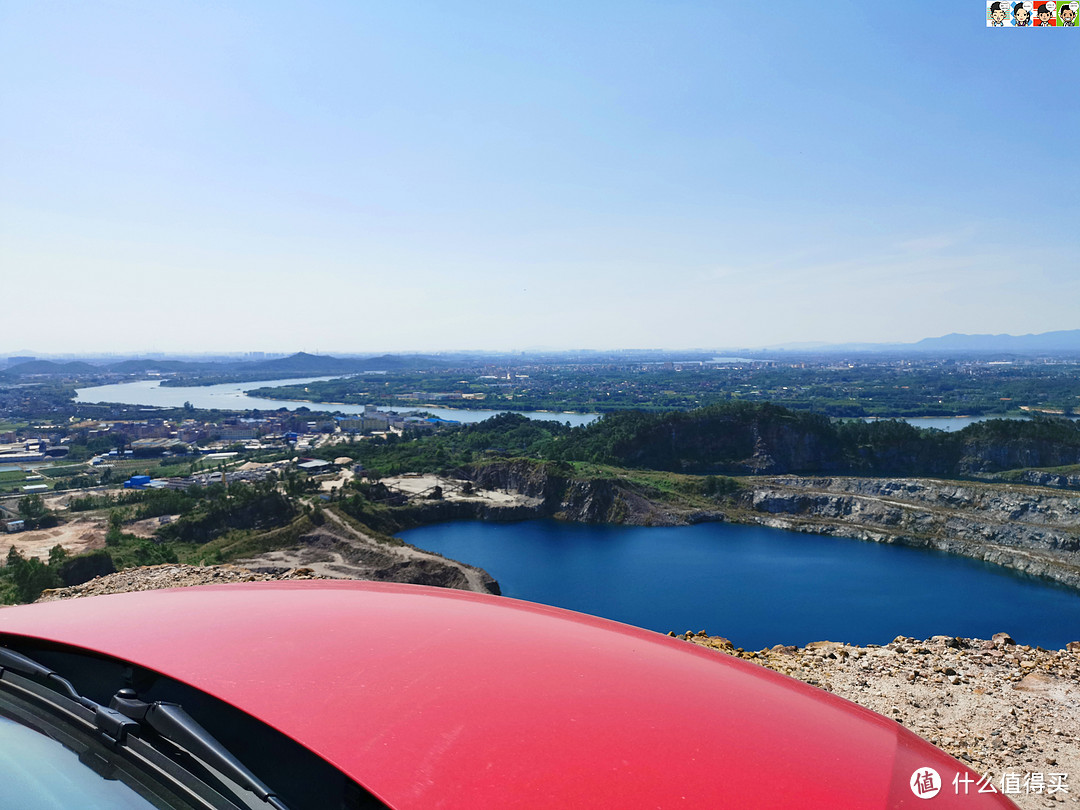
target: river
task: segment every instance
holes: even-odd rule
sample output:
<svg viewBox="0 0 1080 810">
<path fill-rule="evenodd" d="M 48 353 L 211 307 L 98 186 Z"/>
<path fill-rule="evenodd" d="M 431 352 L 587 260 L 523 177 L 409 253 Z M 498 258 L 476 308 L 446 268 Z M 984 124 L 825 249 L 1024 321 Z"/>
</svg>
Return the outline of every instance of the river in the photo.
<svg viewBox="0 0 1080 810">
<path fill-rule="evenodd" d="M 510 524 L 467 521 L 434 525 L 403 532 L 399 537 L 418 547 L 483 568 L 498 580 L 504 595 L 585 612 L 665 633 L 706 630 L 747 649 L 820 640 L 884 644 L 899 635 L 927 638 L 935 634 L 988 638 L 995 632 L 1007 631 L 1020 643 L 1057 649 L 1080 637 L 1080 593 L 973 559 L 931 551 L 761 527 L 721 523 L 655 528 L 534 521 Z"/>
<path fill-rule="evenodd" d="M 96 403 L 105 402 L 170 408 L 181 407 L 187 401 L 197 408 L 231 410 L 276 410 L 284 407 L 292 411 L 300 407 L 330 410 L 345 413 L 362 413 L 364 406 L 292 400 L 269 399 L 247 395 L 246 391 L 266 386 L 298 385 L 339 378 L 333 375 L 282 380 L 253 381 L 205 386 L 163 387 L 160 380 L 147 380 L 77 389 L 76 402 Z M 472 410 L 436 407 L 418 407 L 384 406 L 388 410 L 404 413 L 423 411 L 443 419 L 469 423 L 481 421 L 504 411 L 492 410 Z M 972 423 L 998 417 L 959 416 L 955 417 L 914 417 L 901 419 L 915 426 L 950 431 L 961 429 Z M 572 413 L 536 411 L 517 411 L 528 418 L 568 422 L 574 426 L 587 424 L 597 419 L 600 415 Z"/>
<path fill-rule="evenodd" d="M 89 403 L 105 402 L 160 407 L 178 408 L 189 402 L 196 408 L 230 410 L 277 410 L 281 408 L 292 410 L 302 407 L 352 414 L 362 413 L 365 406 L 262 398 L 249 395 L 246 391 L 266 386 L 301 385 L 308 383 L 339 378 L 333 375 L 282 380 L 252 381 L 205 386 L 163 387 L 160 380 L 147 380 L 77 389 L 75 401 Z M 427 412 L 442 419 L 468 423 L 477 422 L 507 411 L 491 410 L 472 410 L 424 406 L 418 407 L 385 406 L 385 410 L 392 410 L 400 413 Z M 598 418 L 598 414 L 590 414 L 532 411 L 518 412 L 527 417 L 540 420 L 553 420 L 577 426 L 589 423 Z"/>
</svg>

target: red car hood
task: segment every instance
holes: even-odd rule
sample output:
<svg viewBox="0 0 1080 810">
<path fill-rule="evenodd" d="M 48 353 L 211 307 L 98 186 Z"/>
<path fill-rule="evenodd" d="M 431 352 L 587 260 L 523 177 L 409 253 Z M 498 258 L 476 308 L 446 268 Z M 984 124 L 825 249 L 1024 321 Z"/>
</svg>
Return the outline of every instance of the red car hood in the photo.
<svg viewBox="0 0 1080 810">
<path fill-rule="evenodd" d="M 312 581 L 233 584 L 79 599 L 0 610 L 0 633 L 61 642 L 135 663 L 199 688 L 264 721 L 323 757 L 395 808 L 565 807 L 614 808 L 784 808 L 850 810 L 910 807 L 1015 807 L 1001 795 L 956 796 L 950 780 L 965 767 L 893 721 L 814 688 L 747 662 L 637 628 L 555 608 L 503 598 L 434 588 L 351 581 Z M 928 806 L 908 787 L 914 771 L 935 768 L 946 785 Z"/>
</svg>

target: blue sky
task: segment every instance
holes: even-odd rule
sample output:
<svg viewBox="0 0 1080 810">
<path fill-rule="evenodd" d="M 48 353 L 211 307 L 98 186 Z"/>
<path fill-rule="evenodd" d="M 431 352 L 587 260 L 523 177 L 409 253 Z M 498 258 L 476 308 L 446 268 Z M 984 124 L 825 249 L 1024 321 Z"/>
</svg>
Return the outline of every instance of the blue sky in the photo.
<svg viewBox="0 0 1080 810">
<path fill-rule="evenodd" d="M 227 0 L 61 2 L 0 0 L 0 262 L 5 296 L 0 351 L 349 351 L 560 348 L 747 347 L 798 341 L 905 341 L 952 332 L 1033 332 L 1080 328 L 1078 177 L 1080 30 L 987 30 L 982 0 L 899 7 L 884 3 L 764 4 L 671 0 L 600 2 L 282 2 Z"/>
</svg>

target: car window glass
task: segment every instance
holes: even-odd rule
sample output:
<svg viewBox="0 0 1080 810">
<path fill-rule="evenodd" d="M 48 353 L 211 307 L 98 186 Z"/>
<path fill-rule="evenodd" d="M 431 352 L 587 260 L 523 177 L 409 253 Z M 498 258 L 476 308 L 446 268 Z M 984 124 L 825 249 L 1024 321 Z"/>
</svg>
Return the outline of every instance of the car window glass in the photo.
<svg viewBox="0 0 1080 810">
<path fill-rule="evenodd" d="M 121 782 L 104 779 L 78 761 L 77 755 L 56 741 L 32 729 L 0 715 L 0 806 L 25 810 L 67 810 L 74 807 L 83 810 L 142 810 L 155 807 Z"/>
</svg>

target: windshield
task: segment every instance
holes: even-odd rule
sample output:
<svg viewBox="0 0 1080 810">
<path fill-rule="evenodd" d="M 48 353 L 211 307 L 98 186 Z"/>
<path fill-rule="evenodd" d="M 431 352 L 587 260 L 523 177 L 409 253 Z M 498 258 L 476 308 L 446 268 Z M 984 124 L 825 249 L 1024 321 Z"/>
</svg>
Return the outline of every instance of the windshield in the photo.
<svg viewBox="0 0 1080 810">
<path fill-rule="evenodd" d="M 59 810 L 69 808 L 84 810 L 141 810 L 155 807 L 122 782 L 103 778 L 80 762 L 77 755 L 58 742 L 33 729 L 0 715 L 0 783 L 4 806 L 24 810 Z"/>
</svg>

